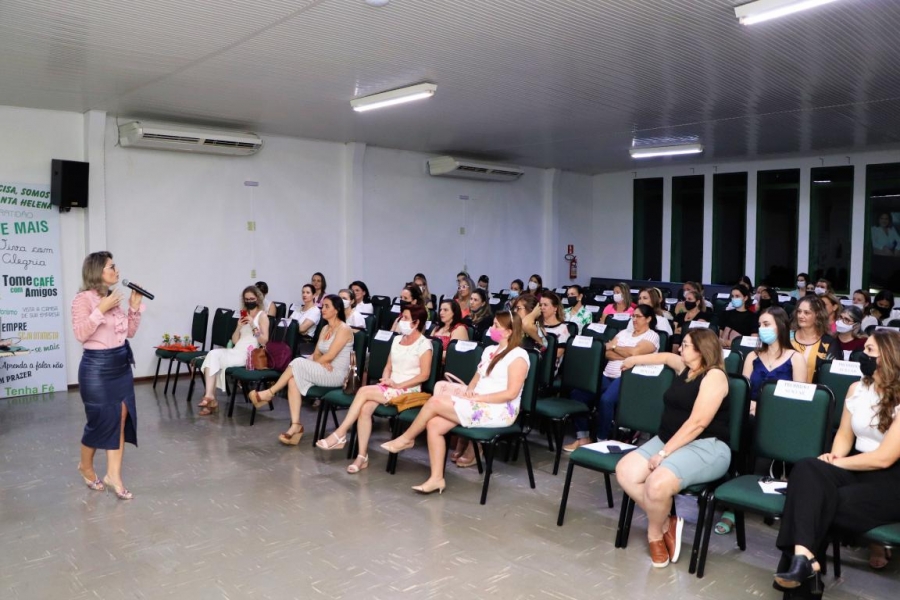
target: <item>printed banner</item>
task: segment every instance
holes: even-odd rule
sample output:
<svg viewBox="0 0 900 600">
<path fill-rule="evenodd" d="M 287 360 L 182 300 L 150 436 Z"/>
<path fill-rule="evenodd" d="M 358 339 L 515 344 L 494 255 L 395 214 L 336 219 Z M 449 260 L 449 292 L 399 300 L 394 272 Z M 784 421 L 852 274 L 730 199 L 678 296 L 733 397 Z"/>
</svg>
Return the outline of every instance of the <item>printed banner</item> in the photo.
<svg viewBox="0 0 900 600">
<path fill-rule="evenodd" d="M 0 399 L 66 390 L 65 345 L 61 272 L 59 211 L 50 202 L 50 189 L 48 185 L 19 184 L 0 181 L 0 301 Z"/>
</svg>

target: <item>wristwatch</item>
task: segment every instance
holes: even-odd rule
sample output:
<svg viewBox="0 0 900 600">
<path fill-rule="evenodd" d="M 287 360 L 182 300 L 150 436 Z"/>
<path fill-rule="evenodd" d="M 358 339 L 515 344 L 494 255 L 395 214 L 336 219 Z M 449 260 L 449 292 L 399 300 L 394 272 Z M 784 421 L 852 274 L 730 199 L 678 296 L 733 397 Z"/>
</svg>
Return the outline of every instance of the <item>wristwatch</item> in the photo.
<svg viewBox="0 0 900 600">
<path fill-rule="evenodd" d="M 657 454 L 662 458 L 664 459 L 668 457 L 669 455 L 670 454 L 663 449 L 660 449 Z"/>
</svg>

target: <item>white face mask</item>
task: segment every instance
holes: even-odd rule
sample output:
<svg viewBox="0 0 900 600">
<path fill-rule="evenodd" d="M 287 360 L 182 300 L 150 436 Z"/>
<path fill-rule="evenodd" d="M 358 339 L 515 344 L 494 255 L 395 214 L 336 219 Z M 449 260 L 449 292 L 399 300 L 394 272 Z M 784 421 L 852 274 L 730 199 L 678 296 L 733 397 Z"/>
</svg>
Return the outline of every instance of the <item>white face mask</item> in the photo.
<svg viewBox="0 0 900 600">
<path fill-rule="evenodd" d="M 399 333 L 404 336 L 408 336 L 412 333 L 413 329 L 410 321 L 404 321 L 400 320 L 398 324 Z"/>
<path fill-rule="evenodd" d="M 535 291 L 538 287 L 538 285 L 537 283 L 533 281 L 529 281 L 528 285 L 528 289 L 531 291 Z"/>
<path fill-rule="evenodd" d="M 343 305 L 345 309 L 349 309 L 351 307 L 351 303 L 350 300 L 344 299 L 343 300 Z"/>
<path fill-rule="evenodd" d="M 815 294 L 820 296 L 823 295 L 827 293 L 827 289 L 823 287 L 817 286 L 814 290 Z"/>
<path fill-rule="evenodd" d="M 623 300 L 623 295 L 618 293 L 613 294 L 613 299 L 615 303 L 621 303 Z"/>
<path fill-rule="evenodd" d="M 851 332 L 854 326 L 847 324 L 842 321 L 837 321 L 835 325 L 836 325 L 836 331 L 839 333 L 846 333 Z"/>
<path fill-rule="evenodd" d="M 806 284 L 804 281 L 800 280 L 798 280 L 796 284 L 797 288 L 797 289 L 804 290 L 805 290 L 806 286 Z"/>
<path fill-rule="evenodd" d="M 865 306 L 864 303 L 855 303 L 854 301 L 853 306 L 854 306 L 858 307 L 860 310 L 864 310 Z"/>
</svg>

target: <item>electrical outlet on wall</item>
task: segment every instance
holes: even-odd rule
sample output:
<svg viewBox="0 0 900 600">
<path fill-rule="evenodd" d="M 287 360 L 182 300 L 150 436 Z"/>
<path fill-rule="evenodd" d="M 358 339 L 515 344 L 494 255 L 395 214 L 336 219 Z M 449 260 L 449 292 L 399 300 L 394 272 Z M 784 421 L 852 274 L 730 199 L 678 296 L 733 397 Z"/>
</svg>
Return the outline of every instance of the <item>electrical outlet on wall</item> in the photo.
<svg viewBox="0 0 900 600">
<path fill-rule="evenodd" d="M 251 278 L 255 278 L 257 277 L 255 269 L 251 269 L 250 276 Z"/>
<path fill-rule="evenodd" d="M 256 225 L 255 221 L 248 221 L 247 224 L 247 230 L 251 232 L 256 230 Z"/>
</svg>

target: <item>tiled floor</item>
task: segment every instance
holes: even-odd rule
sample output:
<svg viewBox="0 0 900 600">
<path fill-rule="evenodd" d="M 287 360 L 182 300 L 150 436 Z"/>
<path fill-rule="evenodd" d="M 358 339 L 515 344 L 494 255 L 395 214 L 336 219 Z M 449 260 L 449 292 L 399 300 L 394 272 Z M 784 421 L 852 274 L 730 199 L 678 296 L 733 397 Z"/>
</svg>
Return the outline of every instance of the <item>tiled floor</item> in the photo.
<svg viewBox="0 0 900 600">
<path fill-rule="evenodd" d="M 734 548 L 734 536 L 713 536 L 706 578 L 699 580 L 688 574 L 689 547 L 677 565 L 652 570 L 645 549 L 643 515 L 637 510 L 630 546 L 622 551 L 613 547 L 618 510 L 605 508 L 601 476 L 582 469 L 576 472 L 565 526 L 555 526 L 564 475 L 551 476 L 552 456 L 534 437 L 537 489 L 529 489 L 523 461 L 497 465 L 486 507 L 478 504 L 481 480 L 476 470 L 449 467 L 445 494 L 423 497 L 408 489 L 428 477 L 424 442 L 402 455 L 396 476 L 383 472 L 387 456 L 377 445 L 388 438 L 386 428 L 377 429 L 370 453 L 371 467 L 357 476 L 346 475 L 344 453 L 312 450 L 310 437 L 304 437 L 299 447 L 283 447 L 275 437 L 288 426 L 286 401 L 278 400 L 275 412 L 264 410 L 250 428 L 248 407 L 239 405 L 232 420 L 222 414 L 203 419 L 185 402 L 183 386 L 175 400 L 144 384 L 137 385 L 140 449 L 126 449 L 126 482 L 136 496 L 131 503 L 85 489 L 75 469 L 84 416 L 78 392 L 0 403 L 0 599 L 229 598 L 542 598 L 565 599 L 628 598 L 781 598 L 770 586 L 776 531 L 750 518 L 746 553 Z M 826 598 L 897 598 L 897 561 L 883 573 L 873 573 L 864 565 L 864 554 L 846 550 L 844 580 L 827 577 Z M 679 512 L 687 518 L 686 541 L 693 540 L 695 503 L 679 499 Z M 303 421 L 311 432 L 315 414 L 304 408 Z M 105 458 L 98 457 L 97 470 L 104 473 Z"/>
</svg>

